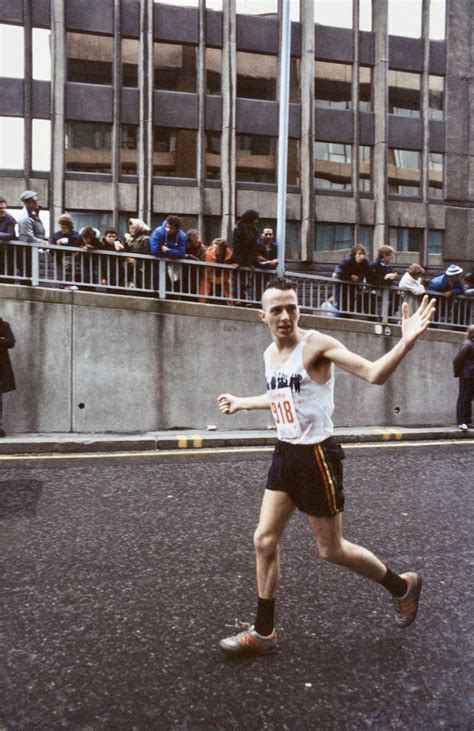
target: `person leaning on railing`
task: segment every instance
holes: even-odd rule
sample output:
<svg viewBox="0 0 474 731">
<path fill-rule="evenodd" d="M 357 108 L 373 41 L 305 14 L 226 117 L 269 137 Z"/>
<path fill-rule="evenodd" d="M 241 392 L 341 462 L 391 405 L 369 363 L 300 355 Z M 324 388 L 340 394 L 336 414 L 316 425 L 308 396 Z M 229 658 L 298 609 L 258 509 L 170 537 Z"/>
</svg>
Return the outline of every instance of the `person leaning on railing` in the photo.
<svg viewBox="0 0 474 731">
<path fill-rule="evenodd" d="M 69 214 L 61 214 L 58 219 L 59 230 L 53 234 L 53 241 L 55 245 L 75 247 L 78 248 L 82 246 L 83 240 L 79 232 L 74 229 L 74 222 L 72 218 Z M 58 280 L 73 280 L 73 268 L 74 256 L 65 254 L 65 252 L 60 251 L 55 253 L 56 268 L 55 275 Z M 77 289 L 77 286 L 73 284 L 67 284 L 64 289 Z"/>
<path fill-rule="evenodd" d="M 360 288 L 355 285 L 362 284 L 370 275 L 370 266 L 367 260 L 365 247 L 359 244 L 355 244 L 352 248 L 349 256 L 338 263 L 334 271 L 334 277 L 345 282 L 352 283 L 348 286 L 341 286 L 337 288 L 337 304 L 340 310 L 352 312 L 362 310 L 362 298 L 363 294 Z"/>
<path fill-rule="evenodd" d="M 16 222 L 15 218 L 7 212 L 7 202 L 4 197 L 0 197 L 0 281 L 8 281 L 8 279 L 2 280 L 2 275 L 6 275 L 6 277 L 15 277 L 14 264 L 14 254 L 13 247 L 7 246 L 10 242 L 16 240 L 16 234 L 15 230 Z"/>
<path fill-rule="evenodd" d="M 377 258 L 371 262 L 369 266 L 370 270 L 366 278 L 368 283 L 376 287 L 395 285 L 399 276 L 392 266 L 395 256 L 395 251 L 390 245 L 383 245 L 378 250 Z M 399 303 L 399 296 L 394 292 L 390 292 L 389 303 L 389 308 L 388 315 L 391 316 L 397 311 Z"/>
<path fill-rule="evenodd" d="M 102 271 L 101 286 L 119 286 L 123 284 L 122 258 L 118 262 L 116 257 L 110 257 L 103 262 Z M 105 228 L 100 244 L 101 251 L 114 252 L 122 252 L 125 248 L 124 244 L 120 241 L 119 234 L 115 228 L 111 227 L 106 229 Z"/>
<path fill-rule="evenodd" d="M 201 272 L 199 292 L 200 296 L 199 303 L 206 303 L 206 298 L 211 292 L 215 291 L 216 295 L 222 297 L 226 305 L 232 305 L 230 288 L 231 278 L 231 272 L 225 268 L 200 268 Z M 205 261 L 211 262 L 217 264 L 231 264 L 233 261 L 233 253 L 224 238 L 215 238 L 207 249 L 205 255 Z M 213 299 L 213 303 L 221 303 Z"/>
<path fill-rule="evenodd" d="M 150 254 L 150 228 L 143 220 L 135 218 L 130 218 L 128 222 L 128 231 L 124 237 L 125 251 L 135 254 L 146 255 Z M 125 267 L 126 275 L 126 286 L 133 289 L 137 286 L 146 286 L 150 287 L 150 278 L 147 274 L 146 265 L 146 260 L 127 258 Z M 141 281 L 136 282 L 137 278 Z"/>
<path fill-rule="evenodd" d="M 407 302 L 410 308 L 410 312 L 414 312 L 418 307 L 421 300 L 421 296 L 427 292 L 422 282 L 422 278 L 425 272 L 424 268 L 414 262 L 403 275 L 398 285 L 400 290 L 403 290 L 403 300 Z"/>
</svg>

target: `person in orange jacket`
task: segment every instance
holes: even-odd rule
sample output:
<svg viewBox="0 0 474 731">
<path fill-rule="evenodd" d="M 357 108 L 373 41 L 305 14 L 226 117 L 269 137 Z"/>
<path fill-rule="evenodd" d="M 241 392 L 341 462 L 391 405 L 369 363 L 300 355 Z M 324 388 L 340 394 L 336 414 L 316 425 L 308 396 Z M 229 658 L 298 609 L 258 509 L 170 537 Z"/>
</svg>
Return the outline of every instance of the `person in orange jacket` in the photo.
<svg viewBox="0 0 474 731">
<path fill-rule="evenodd" d="M 217 268 L 202 268 L 199 290 L 200 297 L 198 302 L 205 303 L 206 298 L 211 292 L 216 296 L 219 288 L 220 294 L 224 299 L 227 306 L 232 304 L 230 293 L 230 283 L 231 275 L 230 271 Z M 218 264 L 229 264 L 233 263 L 233 253 L 224 238 L 216 238 L 206 250 L 204 260 Z M 220 301 L 215 302 L 220 303 Z"/>
</svg>

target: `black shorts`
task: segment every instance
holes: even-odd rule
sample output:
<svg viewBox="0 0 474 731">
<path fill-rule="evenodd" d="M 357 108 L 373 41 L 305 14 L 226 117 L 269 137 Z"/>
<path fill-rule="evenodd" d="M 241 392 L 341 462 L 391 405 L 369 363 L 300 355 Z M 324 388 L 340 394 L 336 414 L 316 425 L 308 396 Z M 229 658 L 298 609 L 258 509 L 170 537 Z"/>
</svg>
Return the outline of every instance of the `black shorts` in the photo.
<svg viewBox="0 0 474 731">
<path fill-rule="evenodd" d="M 293 501 L 298 509 L 307 514 L 319 517 L 330 517 L 342 511 L 344 507 L 343 478 L 343 468 L 344 450 L 332 436 L 320 443 L 311 445 L 295 445 L 281 441 L 277 442 L 267 480 L 266 489 L 286 492 Z"/>
</svg>

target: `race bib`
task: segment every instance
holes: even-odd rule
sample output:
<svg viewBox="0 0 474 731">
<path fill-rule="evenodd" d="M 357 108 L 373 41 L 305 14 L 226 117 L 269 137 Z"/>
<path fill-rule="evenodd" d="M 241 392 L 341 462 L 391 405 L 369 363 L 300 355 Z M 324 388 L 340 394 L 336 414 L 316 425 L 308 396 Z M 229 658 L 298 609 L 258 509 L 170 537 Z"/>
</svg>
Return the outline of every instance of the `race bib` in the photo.
<svg viewBox="0 0 474 731">
<path fill-rule="evenodd" d="M 276 427 L 279 440 L 297 439 L 302 433 L 297 417 L 291 388 L 287 387 L 268 392 L 272 412 Z"/>
</svg>

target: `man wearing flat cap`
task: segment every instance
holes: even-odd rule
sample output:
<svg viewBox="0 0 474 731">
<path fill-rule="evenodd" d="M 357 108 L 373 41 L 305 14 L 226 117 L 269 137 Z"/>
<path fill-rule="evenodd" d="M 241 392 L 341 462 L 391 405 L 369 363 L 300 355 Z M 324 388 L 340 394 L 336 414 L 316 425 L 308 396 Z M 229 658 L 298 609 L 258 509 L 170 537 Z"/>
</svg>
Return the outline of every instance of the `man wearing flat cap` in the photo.
<svg viewBox="0 0 474 731">
<path fill-rule="evenodd" d="M 446 269 L 445 273 L 434 278 L 430 281 L 427 290 L 448 299 L 454 296 L 455 297 L 463 294 L 465 288 L 462 281 L 463 270 L 460 266 L 453 264 Z"/>
<path fill-rule="evenodd" d="M 24 205 L 18 219 L 19 241 L 30 244 L 35 243 L 39 243 L 44 244 L 47 240 L 44 226 L 39 216 L 40 208 L 38 201 L 38 195 L 35 191 L 29 190 L 25 190 L 20 197 Z M 29 280 L 31 277 L 31 254 L 22 247 L 19 258 L 18 256 L 19 276 L 26 276 Z"/>
</svg>

